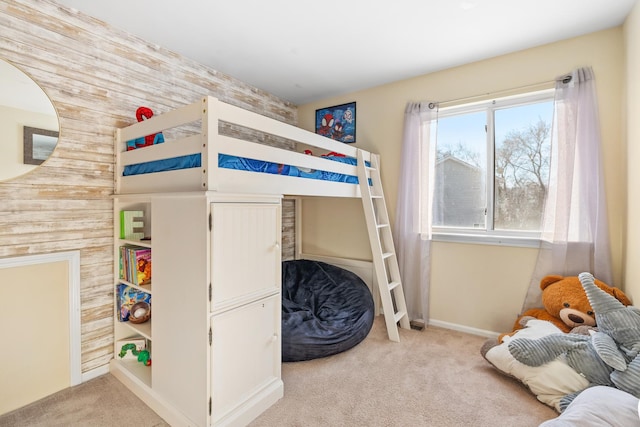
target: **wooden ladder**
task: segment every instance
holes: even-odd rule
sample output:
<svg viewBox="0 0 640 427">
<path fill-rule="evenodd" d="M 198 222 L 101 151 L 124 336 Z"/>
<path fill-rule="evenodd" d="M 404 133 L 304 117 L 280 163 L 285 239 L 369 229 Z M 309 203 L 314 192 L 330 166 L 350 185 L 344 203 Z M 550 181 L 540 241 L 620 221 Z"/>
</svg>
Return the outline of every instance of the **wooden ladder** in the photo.
<svg viewBox="0 0 640 427">
<path fill-rule="evenodd" d="M 388 334 L 390 340 L 399 342 L 398 322 L 402 328 L 410 329 L 410 324 L 394 244 L 379 171 L 379 156 L 372 153 L 370 164 L 366 164 L 361 150 L 357 151 L 357 167 L 359 183 L 374 264 L 375 273 L 380 293 L 384 317 Z"/>
</svg>

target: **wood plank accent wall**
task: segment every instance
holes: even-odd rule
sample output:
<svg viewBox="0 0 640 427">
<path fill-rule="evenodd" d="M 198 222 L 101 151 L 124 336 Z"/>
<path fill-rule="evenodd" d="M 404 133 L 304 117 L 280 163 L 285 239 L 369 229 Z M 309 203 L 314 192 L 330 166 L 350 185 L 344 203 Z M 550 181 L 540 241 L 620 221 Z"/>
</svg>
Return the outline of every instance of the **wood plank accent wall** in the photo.
<svg viewBox="0 0 640 427">
<path fill-rule="evenodd" d="M 282 200 L 282 261 L 295 260 L 295 255 L 295 199 L 285 199 Z"/>
<path fill-rule="evenodd" d="M 47 93 L 58 112 L 60 124 L 60 139 L 51 159 L 32 172 L 19 178 L 0 183 L 0 257 L 74 250 L 81 251 L 82 372 L 107 364 L 112 356 L 113 334 L 113 259 L 112 255 L 113 229 L 112 199 L 114 180 L 114 129 L 135 122 L 135 109 L 144 104 L 159 113 L 193 102 L 208 94 L 235 105 L 293 124 L 297 122 L 296 106 L 256 88 L 114 28 L 49 0 L 0 0 L 0 59 L 7 60 L 30 75 Z"/>
</svg>

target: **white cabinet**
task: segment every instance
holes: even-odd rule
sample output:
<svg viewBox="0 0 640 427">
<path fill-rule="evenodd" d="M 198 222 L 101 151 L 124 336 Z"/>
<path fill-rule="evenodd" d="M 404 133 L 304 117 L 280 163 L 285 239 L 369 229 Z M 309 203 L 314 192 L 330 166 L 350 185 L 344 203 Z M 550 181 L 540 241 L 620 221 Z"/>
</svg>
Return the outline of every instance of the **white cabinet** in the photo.
<svg viewBox="0 0 640 427">
<path fill-rule="evenodd" d="M 220 194 L 213 192 L 115 196 L 116 210 L 138 198 L 148 204 L 152 251 L 152 315 L 150 336 L 152 347 L 149 378 L 144 379 L 122 362 L 114 360 L 111 371 L 172 425 L 245 425 L 284 395 L 280 374 L 281 329 L 281 254 L 280 250 L 281 208 L 279 196 L 263 196 Z"/>
<path fill-rule="evenodd" d="M 280 381 L 280 351 L 279 329 L 281 314 L 280 299 L 276 296 L 271 296 L 211 317 L 211 327 L 213 332 L 212 381 L 213 392 L 214 424 L 221 422 L 229 422 L 238 415 L 237 408 L 255 400 L 257 404 L 261 395 L 277 386 Z"/>
<path fill-rule="evenodd" d="M 279 292 L 281 279 L 280 253 L 280 229 L 273 226 L 280 223 L 280 210 L 277 205 L 250 203 L 213 203 L 212 208 L 212 223 L 213 229 L 211 245 L 213 266 L 212 273 L 213 286 L 212 311 L 217 312 L 245 301 L 252 300 Z M 278 262 L 273 261 L 277 258 Z"/>
</svg>

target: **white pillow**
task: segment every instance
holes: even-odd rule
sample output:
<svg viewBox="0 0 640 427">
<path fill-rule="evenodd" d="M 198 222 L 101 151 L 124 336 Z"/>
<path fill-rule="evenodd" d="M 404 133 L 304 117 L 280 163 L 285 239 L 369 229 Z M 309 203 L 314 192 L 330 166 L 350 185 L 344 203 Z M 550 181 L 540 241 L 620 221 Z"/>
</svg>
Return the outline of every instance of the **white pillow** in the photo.
<svg viewBox="0 0 640 427">
<path fill-rule="evenodd" d="M 559 403 L 563 396 L 588 387 L 588 381 L 574 370 L 560 357 L 544 365 L 537 367 L 528 366 L 517 361 L 510 353 L 508 349 L 509 341 L 516 338 L 527 338 L 534 339 L 555 333 L 563 333 L 556 326 L 547 321 L 534 319 L 529 321 L 524 329 L 519 330 L 512 336 L 505 336 L 502 343 L 492 348 L 485 354 L 485 358 L 499 370 L 519 380 L 527 386 L 540 401 L 554 408 L 560 413 Z"/>
<path fill-rule="evenodd" d="M 638 410 L 638 404 L 639 400 L 630 394 L 612 387 L 600 386 L 594 386 L 580 393 L 569 405 L 561 415 L 554 419 L 542 423 L 539 427 L 591 427 L 614 426 L 623 426 L 627 427 L 640 426 L 640 418 Z"/>
</svg>

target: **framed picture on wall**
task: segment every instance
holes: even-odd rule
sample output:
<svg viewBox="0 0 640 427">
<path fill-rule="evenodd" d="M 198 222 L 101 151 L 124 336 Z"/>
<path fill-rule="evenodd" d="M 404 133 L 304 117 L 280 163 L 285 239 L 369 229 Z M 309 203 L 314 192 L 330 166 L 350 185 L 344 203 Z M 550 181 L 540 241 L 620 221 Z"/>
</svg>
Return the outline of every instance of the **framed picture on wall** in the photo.
<svg viewBox="0 0 640 427">
<path fill-rule="evenodd" d="M 58 140 L 59 132 L 25 126 L 23 128 L 23 151 L 24 149 L 23 160 L 24 164 L 39 165 L 43 163 L 51 154 L 55 148 Z"/>
<path fill-rule="evenodd" d="M 315 132 L 320 135 L 345 143 L 356 143 L 356 102 L 348 103 L 316 110 L 315 125 Z"/>
</svg>

